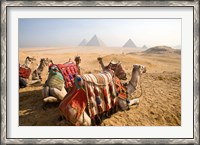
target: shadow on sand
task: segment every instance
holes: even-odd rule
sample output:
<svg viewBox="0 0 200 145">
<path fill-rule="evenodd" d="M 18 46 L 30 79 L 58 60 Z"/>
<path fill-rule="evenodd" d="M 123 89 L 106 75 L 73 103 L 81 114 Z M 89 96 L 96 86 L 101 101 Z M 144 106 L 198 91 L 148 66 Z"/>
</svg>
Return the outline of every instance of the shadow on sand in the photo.
<svg viewBox="0 0 200 145">
<path fill-rule="evenodd" d="M 41 90 L 33 90 L 35 91 L 21 92 L 19 95 L 19 125 L 22 126 L 55 126 L 55 125 L 58 121 L 58 120 L 60 113 L 58 107 L 59 103 L 51 104 L 46 106 L 46 109 L 43 108 L 44 104 L 43 103 L 42 93 Z"/>
</svg>

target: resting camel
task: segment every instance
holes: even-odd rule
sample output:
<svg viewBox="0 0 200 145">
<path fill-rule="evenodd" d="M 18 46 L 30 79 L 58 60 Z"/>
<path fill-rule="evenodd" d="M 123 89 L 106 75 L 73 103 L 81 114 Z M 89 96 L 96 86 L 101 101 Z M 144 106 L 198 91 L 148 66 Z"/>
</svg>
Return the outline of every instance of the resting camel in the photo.
<svg viewBox="0 0 200 145">
<path fill-rule="evenodd" d="M 122 66 L 120 61 L 117 62 L 112 60 L 111 62 L 110 60 L 110 62 L 106 67 L 103 62 L 103 58 L 102 57 L 98 57 L 97 59 L 102 68 L 103 71 L 107 69 L 110 69 L 114 71 L 116 76 L 121 80 L 126 80 L 127 79 L 125 71 L 123 67 Z"/>
<path fill-rule="evenodd" d="M 42 58 L 40 61 L 40 63 L 37 69 L 32 72 L 30 68 L 29 69 L 30 65 L 29 66 L 28 68 L 27 65 L 28 64 L 30 64 L 28 60 L 29 60 L 30 59 L 26 59 L 27 61 L 24 62 L 28 62 L 23 65 L 26 67 L 20 66 L 20 70 L 19 83 L 20 88 L 26 87 L 32 85 L 39 83 L 41 83 L 41 73 L 46 65 L 47 65 L 48 61 L 48 59 L 46 59 Z M 32 75 L 32 79 L 29 79 L 30 74 Z M 40 77 L 35 77 L 38 76 Z"/>
<path fill-rule="evenodd" d="M 104 114 L 116 109 L 119 105 L 120 110 L 125 110 L 129 108 L 129 106 L 139 103 L 139 99 L 135 99 L 129 100 L 129 97 L 133 91 L 135 91 L 137 85 L 139 81 L 142 74 L 146 72 L 146 67 L 142 65 L 138 64 L 133 66 L 132 75 L 127 88 L 122 84 L 118 78 L 114 76 L 112 71 L 106 71 L 97 75 L 89 74 L 85 74 L 81 76 L 77 76 L 76 79 L 73 90 L 67 94 L 61 103 L 60 102 L 59 108 L 66 121 L 73 125 L 89 126 L 95 124 L 96 120 L 100 120 L 100 119 Z M 119 74 L 122 75 L 124 74 Z"/>
<path fill-rule="evenodd" d="M 48 58 L 42 58 L 40 61 L 40 63 L 38 67 L 37 66 L 37 70 L 36 68 L 32 73 L 32 80 L 41 80 L 42 82 L 42 78 L 41 75 L 44 70 L 45 67 L 49 65 L 50 62 L 51 64 L 52 60 Z"/>
<path fill-rule="evenodd" d="M 70 86 L 68 84 L 72 82 L 67 81 L 69 82 L 64 81 L 66 80 L 65 76 L 60 69 L 64 70 L 64 68 L 58 68 L 59 64 L 53 64 L 53 61 L 51 65 L 49 68 L 49 74 L 44 86 L 43 85 L 42 93 L 44 105 L 47 103 L 55 102 L 59 102 L 62 101 L 65 96 L 69 90 Z M 73 67 L 77 67 L 77 72 L 74 73 L 80 74 L 80 68 L 79 63 L 80 65 L 81 60 L 80 56 L 76 56 L 75 59 L 76 66 L 73 66 Z M 63 66 L 68 65 L 71 67 L 72 67 L 70 64 L 74 64 L 73 63 L 70 58 L 69 61 L 63 64 Z M 67 74 L 68 74 L 67 70 L 66 73 Z M 67 68 L 69 68 L 68 66 Z"/>
<path fill-rule="evenodd" d="M 22 67 L 26 67 L 30 68 L 30 65 L 35 61 L 37 60 L 33 57 L 27 56 L 25 60 L 25 62 L 22 66 Z"/>
</svg>

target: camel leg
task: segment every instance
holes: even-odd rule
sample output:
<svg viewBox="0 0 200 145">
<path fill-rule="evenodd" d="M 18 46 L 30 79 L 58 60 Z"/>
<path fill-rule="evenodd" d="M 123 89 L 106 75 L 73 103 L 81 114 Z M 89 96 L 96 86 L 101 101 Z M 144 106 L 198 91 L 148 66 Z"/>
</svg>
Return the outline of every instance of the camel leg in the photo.
<svg viewBox="0 0 200 145">
<path fill-rule="evenodd" d="M 51 95 L 49 93 L 49 88 L 50 87 L 46 86 L 42 89 L 42 97 L 45 98 Z"/>
<path fill-rule="evenodd" d="M 58 101 L 63 99 L 66 94 L 66 93 L 65 89 L 62 89 L 61 91 L 55 88 L 51 88 L 47 86 L 43 88 L 42 93 L 43 99 L 44 97 L 43 101 L 46 103 L 58 102 Z"/>
<path fill-rule="evenodd" d="M 41 83 L 41 81 L 39 80 L 32 80 L 29 82 L 28 83 L 29 86 L 32 85 L 39 83 Z"/>
<path fill-rule="evenodd" d="M 81 125 L 86 126 L 91 126 L 91 119 L 90 118 L 84 110 L 84 114 L 83 112 L 78 121 Z"/>
<path fill-rule="evenodd" d="M 59 99 L 59 100 L 63 100 L 63 99 L 67 93 L 64 87 L 63 87 L 61 91 L 56 88 L 50 88 L 50 94 L 55 97 Z"/>
<path fill-rule="evenodd" d="M 50 96 L 45 98 L 42 100 L 46 103 L 58 102 L 59 101 L 56 97 Z"/>
<path fill-rule="evenodd" d="M 118 99 L 119 106 L 121 109 L 122 110 L 127 110 L 128 108 L 128 106 L 126 100 L 125 100 L 118 98 L 119 100 Z"/>
<path fill-rule="evenodd" d="M 50 96 L 50 88 L 47 86 L 45 86 L 42 90 L 42 94 L 43 100 L 45 103 L 56 102 L 58 101 L 58 99 L 52 96 Z"/>
<path fill-rule="evenodd" d="M 85 111 L 82 113 L 78 119 L 76 118 L 77 112 L 77 110 L 73 108 L 69 105 L 68 104 L 66 108 L 68 113 L 67 114 L 63 114 L 65 117 L 66 121 L 70 122 L 74 125 L 83 126 L 90 126 L 92 124 L 91 119 Z"/>
<path fill-rule="evenodd" d="M 136 99 L 129 100 L 129 101 L 128 105 L 131 106 L 132 105 L 139 104 L 139 98 L 134 98 Z"/>
</svg>

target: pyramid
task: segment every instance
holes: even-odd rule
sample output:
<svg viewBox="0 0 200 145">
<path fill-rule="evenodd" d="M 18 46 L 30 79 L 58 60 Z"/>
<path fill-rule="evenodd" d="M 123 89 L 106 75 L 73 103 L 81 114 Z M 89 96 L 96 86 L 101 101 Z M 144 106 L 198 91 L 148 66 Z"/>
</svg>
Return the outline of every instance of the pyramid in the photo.
<svg viewBox="0 0 200 145">
<path fill-rule="evenodd" d="M 145 45 L 143 45 L 142 49 L 147 49 L 147 46 Z"/>
<path fill-rule="evenodd" d="M 90 46 L 105 46 L 105 43 L 101 40 L 95 35 L 91 38 L 91 40 L 85 45 Z"/>
<path fill-rule="evenodd" d="M 136 48 L 137 48 L 137 47 L 134 42 L 130 39 L 123 45 L 123 47 Z"/>
<path fill-rule="evenodd" d="M 86 39 L 84 39 L 80 42 L 79 46 L 86 46 L 87 42 Z"/>
</svg>

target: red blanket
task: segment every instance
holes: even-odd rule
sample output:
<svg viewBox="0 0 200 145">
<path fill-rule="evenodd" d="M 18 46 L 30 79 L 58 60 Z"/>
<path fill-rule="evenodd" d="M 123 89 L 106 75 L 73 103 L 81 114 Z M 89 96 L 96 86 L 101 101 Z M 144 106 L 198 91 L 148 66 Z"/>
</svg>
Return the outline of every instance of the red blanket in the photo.
<svg viewBox="0 0 200 145">
<path fill-rule="evenodd" d="M 65 117 L 67 118 L 71 117 L 70 118 L 71 123 L 76 124 L 77 120 L 78 120 L 85 109 L 86 107 L 87 101 L 87 97 L 83 89 L 79 89 L 79 90 L 75 87 L 72 88 L 72 89 L 66 96 L 60 104 L 59 107 L 60 110 Z M 68 107 L 73 108 L 75 111 L 76 112 L 75 115 L 71 114 L 68 108 Z"/>
<path fill-rule="evenodd" d="M 65 81 L 65 88 L 72 87 L 72 86 L 74 83 L 74 77 L 77 73 L 78 75 L 78 68 L 75 63 L 71 62 L 68 62 L 64 64 L 57 64 L 57 66 L 59 69 L 59 70 L 63 76 L 63 77 Z"/>
<path fill-rule="evenodd" d="M 105 74 L 102 73 L 97 75 L 89 74 L 85 74 L 81 76 L 81 80 L 79 76 L 79 81 L 83 82 L 79 89 L 76 88 L 78 87 L 74 84 L 72 90 L 68 93 L 60 104 L 59 108 L 62 113 L 66 118 L 66 119 L 70 121 L 71 121 L 75 126 L 77 121 L 80 117 L 83 112 L 86 108 L 87 106 L 87 111 L 89 111 L 88 115 L 92 118 L 94 118 L 96 114 L 100 114 L 103 112 L 108 111 L 116 105 L 117 107 L 117 98 L 116 93 L 121 99 L 126 99 L 126 91 L 125 87 L 121 84 L 119 79 L 117 78 L 112 78 L 112 77 L 109 73 Z M 72 108 L 73 109 L 75 113 L 73 114 L 70 113 L 70 108 Z M 78 77 L 76 77 L 75 80 L 77 82 Z M 86 104 L 89 103 L 88 105 Z"/>
<path fill-rule="evenodd" d="M 24 78 L 27 79 L 28 79 L 31 73 L 31 69 L 29 68 L 20 66 L 19 69 L 19 76 Z"/>
</svg>

